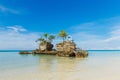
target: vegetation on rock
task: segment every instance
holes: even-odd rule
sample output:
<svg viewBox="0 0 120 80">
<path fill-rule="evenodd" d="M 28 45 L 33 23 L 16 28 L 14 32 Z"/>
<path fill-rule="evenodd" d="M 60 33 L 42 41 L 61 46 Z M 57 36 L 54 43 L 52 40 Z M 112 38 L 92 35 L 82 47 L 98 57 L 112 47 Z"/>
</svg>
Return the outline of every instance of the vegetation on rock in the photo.
<svg viewBox="0 0 120 80">
<path fill-rule="evenodd" d="M 55 37 L 54 35 L 49 35 L 48 33 L 44 33 L 43 36 L 44 37 L 38 38 L 37 42 L 38 41 L 40 41 L 39 49 L 43 51 L 51 51 L 53 47 L 52 41 L 56 38 Z"/>
<path fill-rule="evenodd" d="M 64 42 L 64 41 L 67 36 L 68 35 L 66 31 L 62 30 L 61 30 L 59 34 L 59 38 L 60 36 L 63 40 L 63 44 Z"/>
<path fill-rule="evenodd" d="M 67 32 L 63 30 L 61 30 L 58 35 L 62 38 L 62 42 L 57 44 L 56 45 L 56 50 L 51 49 L 53 48 L 53 46 L 52 42 L 55 38 L 55 36 L 53 35 L 47 34 L 49 33 L 45 33 L 41 36 L 43 37 L 41 37 L 36 40 L 40 42 L 39 45 L 39 49 L 33 50 L 33 52 L 31 53 L 36 54 L 43 54 L 52 55 L 56 55 L 66 57 L 87 57 L 88 55 L 88 51 L 84 50 L 82 50 L 76 47 L 76 45 L 70 36 L 68 36 Z M 32 54 L 28 52 L 26 52 L 28 51 L 24 51 L 19 54 Z M 66 39 L 65 41 L 66 37 L 68 37 L 67 40 Z"/>
</svg>

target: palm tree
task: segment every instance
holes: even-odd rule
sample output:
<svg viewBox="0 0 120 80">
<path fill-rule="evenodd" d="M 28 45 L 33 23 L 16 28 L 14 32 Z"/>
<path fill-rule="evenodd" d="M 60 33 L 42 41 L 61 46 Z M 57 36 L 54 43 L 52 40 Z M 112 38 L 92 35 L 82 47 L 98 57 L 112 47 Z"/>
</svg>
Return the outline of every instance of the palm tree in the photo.
<svg viewBox="0 0 120 80">
<path fill-rule="evenodd" d="M 39 37 L 37 41 L 40 41 L 41 42 L 45 40 L 41 37 L 40 39 Z"/>
<path fill-rule="evenodd" d="M 53 41 L 54 38 L 55 40 L 55 36 L 54 35 L 50 35 L 48 38 L 50 43 L 51 42 Z"/>
<path fill-rule="evenodd" d="M 46 39 L 47 42 L 48 39 L 48 33 L 44 33 L 43 35 Z"/>
<path fill-rule="evenodd" d="M 59 38 L 60 36 L 63 40 L 63 44 L 64 42 L 64 41 L 67 36 L 67 35 L 66 31 L 62 30 L 61 30 L 59 34 Z"/>
<path fill-rule="evenodd" d="M 44 42 L 45 41 L 44 38 L 40 37 L 42 38 L 38 38 L 36 41 L 36 42 L 40 41 L 40 44 Z M 40 50 L 40 45 L 39 48 Z"/>
</svg>

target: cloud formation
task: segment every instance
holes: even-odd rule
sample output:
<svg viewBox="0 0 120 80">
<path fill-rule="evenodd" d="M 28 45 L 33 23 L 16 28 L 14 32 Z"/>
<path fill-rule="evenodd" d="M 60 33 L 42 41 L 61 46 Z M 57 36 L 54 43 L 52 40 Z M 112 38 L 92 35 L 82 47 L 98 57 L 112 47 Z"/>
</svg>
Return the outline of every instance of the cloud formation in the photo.
<svg viewBox="0 0 120 80">
<path fill-rule="evenodd" d="M 17 49 L 15 50 L 22 49 L 24 50 L 29 49 L 34 49 L 38 47 L 38 45 L 35 41 L 39 36 L 39 34 L 37 33 L 33 33 L 35 32 L 29 33 L 30 32 L 26 33 L 22 33 L 25 31 L 28 31 L 26 29 L 21 26 L 16 25 L 18 26 L 13 26 L 5 27 L 0 29 L 0 50 L 11 49 Z"/>
<path fill-rule="evenodd" d="M 91 22 L 82 24 L 81 25 L 72 27 L 73 28 L 74 28 L 73 32 L 74 30 L 73 34 L 71 34 L 73 37 L 75 41 L 76 43 L 77 41 L 78 47 L 80 47 L 86 49 L 96 49 L 100 50 L 99 49 L 103 50 L 104 49 L 113 50 L 120 49 L 120 27 L 119 20 L 120 22 L 120 17 L 115 17 L 113 18 L 100 20 L 100 21 Z"/>
<path fill-rule="evenodd" d="M 2 5 L 0 5 L 0 12 L 5 13 L 10 13 L 15 14 L 19 14 L 19 11 L 9 8 L 6 7 Z"/>
<path fill-rule="evenodd" d="M 86 23 L 84 23 L 78 26 L 75 26 L 70 29 L 73 29 L 67 32 L 72 34 L 68 34 L 72 36 L 75 41 L 75 42 L 77 45 L 77 47 L 90 50 L 90 49 L 95 50 L 93 49 L 100 50 L 106 49 L 109 50 L 115 50 L 120 49 L 120 17 L 115 17 L 117 18 L 104 19 L 101 21 L 102 20 Z M 0 27 L 0 49 L 34 49 L 38 48 L 38 43 L 34 42 L 40 37 L 41 37 L 41 33 L 30 32 L 22 26 L 18 25 L 13 25 L 15 26 L 7 26 L 3 28 L 4 27 Z M 53 42 L 56 43 L 61 42 L 61 39 L 57 37 L 55 41 Z M 58 34 L 57 32 L 56 35 Z"/>
<path fill-rule="evenodd" d="M 12 26 L 7 26 L 7 28 L 14 32 L 26 32 L 27 30 L 21 26 L 19 25 L 16 25 Z"/>
</svg>

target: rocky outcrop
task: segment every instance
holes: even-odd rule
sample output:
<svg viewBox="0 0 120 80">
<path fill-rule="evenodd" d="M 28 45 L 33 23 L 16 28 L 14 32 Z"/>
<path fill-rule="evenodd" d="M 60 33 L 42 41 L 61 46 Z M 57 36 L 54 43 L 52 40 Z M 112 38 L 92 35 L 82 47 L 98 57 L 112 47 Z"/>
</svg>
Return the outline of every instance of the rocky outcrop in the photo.
<svg viewBox="0 0 120 80">
<path fill-rule="evenodd" d="M 32 52 L 26 51 L 23 51 L 19 52 L 19 54 L 32 54 Z"/>
<path fill-rule="evenodd" d="M 58 51 L 57 55 L 63 57 L 80 57 L 84 58 L 88 56 L 88 52 L 84 50 L 83 52 L 83 50 L 79 52 L 74 51 L 68 52 L 62 51 Z"/>
<path fill-rule="evenodd" d="M 66 40 L 68 41 L 63 41 L 65 42 L 61 43 L 56 44 L 57 51 L 62 51 L 69 52 L 76 49 L 76 44 L 72 41 Z"/>
<path fill-rule="evenodd" d="M 25 51 L 21 51 L 20 54 L 38 54 L 51 55 L 55 55 L 63 57 L 77 57 L 84 58 L 88 56 L 88 51 L 82 50 L 78 51 L 80 52 L 74 51 L 74 50 L 69 52 L 61 51 L 42 51 L 38 49 L 35 49 L 37 50 L 33 50 L 32 52 Z"/>
<path fill-rule="evenodd" d="M 57 53 L 57 51 L 52 51 L 54 50 L 50 51 L 42 51 L 38 49 L 34 50 L 33 49 L 33 54 L 43 54 L 52 55 L 56 55 Z"/>
<path fill-rule="evenodd" d="M 31 52 L 34 54 L 40 54 L 42 51 L 38 49 L 34 50 Z"/>
<path fill-rule="evenodd" d="M 53 44 L 52 44 L 48 42 L 47 41 L 46 50 L 48 51 L 52 51 L 53 47 Z"/>
<path fill-rule="evenodd" d="M 83 57 L 83 58 L 88 56 L 88 51 L 84 50 L 80 50 L 82 51 L 75 53 L 75 56 L 78 57 Z"/>
<path fill-rule="evenodd" d="M 64 43 L 58 43 L 56 46 L 57 50 L 53 50 L 53 44 L 52 44 L 49 42 L 45 43 L 41 43 L 40 45 L 40 49 L 33 50 L 32 52 L 24 51 L 20 52 L 20 54 L 32 54 L 30 53 L 36 54 L 40 54 L 51 55 L 55 55 L 63 57 L 82 57 L 83 58 L 88 56 L 88 51 L 77 48 L 76 49 L 76 45 L 73 41 L 68 40 L 66 41 L 62 42 Z"/>
<path fill-rule="evenodd" d="M 52 51 L 53 47 L 53 46 L 54 45 L 49 42 L 48 42 L 44 44 L 40 44 L 40 50 L 43 51 Z"/>
<path fill-rule="evenodd" d="M 76 45 L 73 41 L 68 40 L 66 41 L 62 42 L 64 43 L 58 43 L 56 46 L 58 53 L 57 54 L 58 56 L 67 57 L 87 57 L 88 56 L 88 52 L 84 50 L 80 49 L 78 49 L 77 50 Z"/>
</svg>

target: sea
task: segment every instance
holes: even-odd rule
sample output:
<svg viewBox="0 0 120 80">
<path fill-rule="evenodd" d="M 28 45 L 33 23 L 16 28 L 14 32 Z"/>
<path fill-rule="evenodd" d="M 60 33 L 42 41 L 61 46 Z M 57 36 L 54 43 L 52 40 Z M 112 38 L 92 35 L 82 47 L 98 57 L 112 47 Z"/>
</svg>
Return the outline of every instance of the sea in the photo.
<svg viewBox="0 0 120 80">
<path fill-rule="evenodd" d="M 35 55 L 31 54 L 27 55 L 21 55 L 19 54 L 19 50 L 0 50 L 0 80 L 120 80 L 120 50 L 88 50 L 89 54 L 87 58 L 83 58 L 67 57 L 61 57 L 49 55 Z"/>
</svg>

